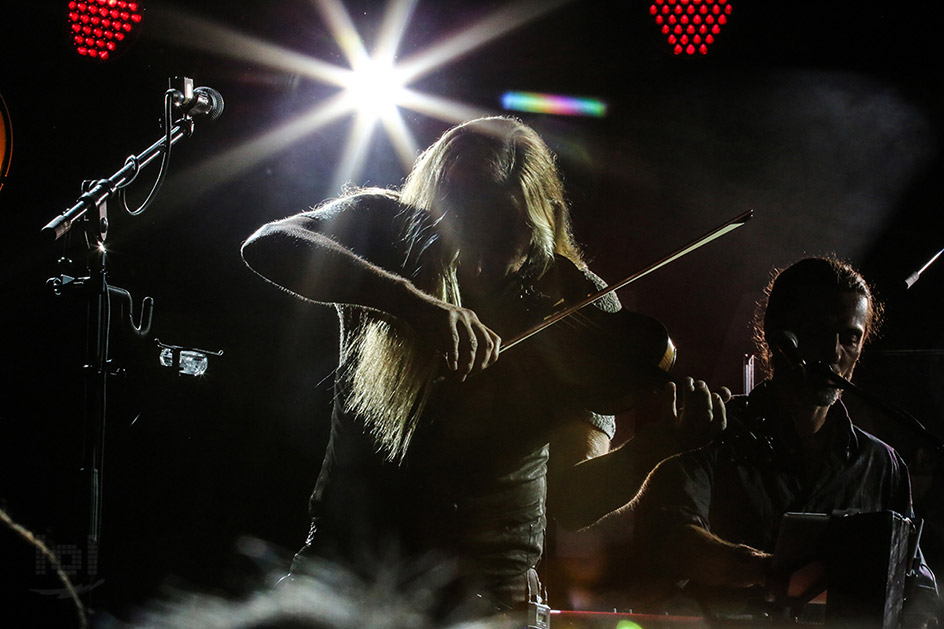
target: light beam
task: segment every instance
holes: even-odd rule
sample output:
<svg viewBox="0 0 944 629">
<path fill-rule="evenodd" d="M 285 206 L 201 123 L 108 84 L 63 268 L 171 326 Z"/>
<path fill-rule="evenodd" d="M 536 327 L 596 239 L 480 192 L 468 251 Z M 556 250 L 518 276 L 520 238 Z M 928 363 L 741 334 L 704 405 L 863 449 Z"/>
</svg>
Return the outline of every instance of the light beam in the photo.
<svg viewBox="0 0 944 629">
<path fill-rule="evenodd" d="M 242 143 L 197 165 L 188 172 L 172 178 L 172 182 L 198 183 L 205 191 L 238 176 L 273 154 L 306 137 L 315 130 L 348 114 L 355 114 L 334 178 L 336 187 L 356 177 L 363 166 L 367 148 L 378 120 L 390 138 L 404 171 L 408 170 L 418 151 L 417 144 L 402 118 L 399 109 L 405 108 L 452 124 L 480 116 L 497 113 L 447 98 L 424 93 L 408 87 L 408 83 L 428 74 L 494 40 L 567 3 L 572 0 L 519 0 L 499 9 L 459 32 L 443 38 L 401 63 L 396 63 L 396 53 L 417 4 L 416 0 L 389 0 L 373 54 L 368 53 L 350 15 L 339 0 L 312 0 L 314 6 L 339 46 L 350 67 L 346 68 L 291 50 L 217 24 L 179 9 L 168 8 L 155 17 L 151 34 L 162 41 L 277 70 L 341 88 L 340 92 L 279 127 Z"/>
</svg>

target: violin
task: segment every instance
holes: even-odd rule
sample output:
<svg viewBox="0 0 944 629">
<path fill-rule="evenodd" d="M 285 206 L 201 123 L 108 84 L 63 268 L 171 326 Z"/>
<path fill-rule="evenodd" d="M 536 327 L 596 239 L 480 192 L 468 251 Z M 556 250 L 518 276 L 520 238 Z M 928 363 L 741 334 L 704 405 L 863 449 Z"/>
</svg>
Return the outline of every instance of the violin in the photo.
<svg viewBox="0 0 944 629">
<path fill-rule="evenodd" d="M 523 368 L 535 374 L 540 373 L 568 391 L 589 410 L 603 414 L 614 414 L 624 411 L 670 380 L 669 373 L 676 360 L 676 348 L 664 324 L 649 316 L 621 308 L 614 295 L 606 295 L 590 306 L 576 311 L 527 338 L 513 353 Z M 596 283 L 570 260 L 558 256 L 552 268 L 534 284 L 522 288 L 521 310 L 515 318 L 518 322 L 525 321 L 532 326 L 542 324 L 562 309 L 597 290 Z M 500 351 L 520 344 L 512 338 Z"/>
<path fill-rule="evenodd" d="M 532 286 L 524 287 L 525 310 L 537 322 L 501 345 L 500 354 L 526 341 L 537 358 L 559 383 L 572 391 L 588 410 L 604 414 L 615 414 L 625 411 L 672 380 L 669 373 L 676 361 L 677 349 L 664 325 L 653 317 L 620 308 L 613 292 L 675 260 L 742 225 L 751 218 L 753 212 L 747 211 L 640 271 L 608 286 L 598 287 L 571 261 L 558 255 L 555 265 Z"/>
</svg>

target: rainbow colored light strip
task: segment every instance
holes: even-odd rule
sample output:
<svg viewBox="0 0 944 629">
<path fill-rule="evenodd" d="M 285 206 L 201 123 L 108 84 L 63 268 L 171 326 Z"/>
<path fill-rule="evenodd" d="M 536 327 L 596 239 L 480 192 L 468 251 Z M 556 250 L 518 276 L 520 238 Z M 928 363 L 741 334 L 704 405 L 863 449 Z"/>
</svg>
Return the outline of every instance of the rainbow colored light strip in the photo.
<svg viewBox="0 0 944 629">
<path fill-rule="evenodd" d="M 502 96 L 502 106 L 506 110 L 576 116 L 602 117 L 606 115 L 607 104 L 599 99 L 530 92 L 507 91 Z"/>
</svg>

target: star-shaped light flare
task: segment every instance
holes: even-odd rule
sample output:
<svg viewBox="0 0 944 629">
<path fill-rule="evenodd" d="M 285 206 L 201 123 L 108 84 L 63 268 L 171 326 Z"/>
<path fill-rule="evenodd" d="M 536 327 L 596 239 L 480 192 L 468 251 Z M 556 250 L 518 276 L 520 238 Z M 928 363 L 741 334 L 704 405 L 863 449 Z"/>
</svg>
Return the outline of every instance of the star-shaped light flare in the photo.
<svg viewBox="0 0 944 629">
<path fill-rule="evenodd" d="M 340 88 L 339 92 L 278 126 L 208 159 L 174 179 L 183 184 L 193 183 L 205 190 L 228 181 L 333 121 L 354 114 L 354 119 L 334 175 L 333 189 L 337 190 L 361 171 L 376 124 L 379 120 L 388 135 L 406 173 L 420 148 L 399 112 L 403 107 L 452 124 L 492 112 L 454 100 L 410 89 L 409 84 L 484 45 L 571 1 L 567 0 L 515 0 L 460 31 L 444 37 L 400 62 L 396 54 L 418 0 L 389 0 L 373 52 L 368 52 L 348 11 L 340 0 L 311 0 L 323 21 L 336 41 L 350 67 L 336 65 L 217 24 L 173 7 L 152 20 L 151 36 L 174 45 L 241 60 Z"/>
</svg>

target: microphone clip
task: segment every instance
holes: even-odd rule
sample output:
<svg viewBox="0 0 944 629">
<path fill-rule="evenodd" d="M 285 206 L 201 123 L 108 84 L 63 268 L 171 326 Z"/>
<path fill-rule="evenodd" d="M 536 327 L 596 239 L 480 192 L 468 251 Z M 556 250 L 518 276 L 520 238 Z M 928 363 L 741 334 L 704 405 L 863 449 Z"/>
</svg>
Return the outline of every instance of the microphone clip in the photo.
<svg viewBox="0 0 944 629">
<path fill-rule="evenodd" d="M 216 120 L 222 113 L 224 106 L 222 95 L 215 89 L 208 87 L 200 87 L 194 88 L 192 79 L 188 77 L 174 78 L 171 87 L 171 98 L 173 106 L 181 111 L 185 119 L 190 120 L 194 117 L 204 115 L 211 120 Z M 175 81 L 178 85 L 174 86 Z"/>
<path fill-rule="evenodd" d="M 807 367 L 807 363 L 800 353 L 799 348 L 799 340 L 796 334 L 789 330 L 778 330 L 774 336 L 773 348 L 793 371 L 799 371 L 805 373 Z"/>
</svg>

